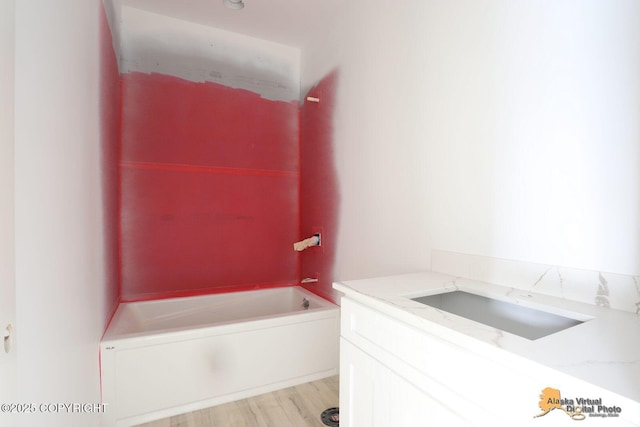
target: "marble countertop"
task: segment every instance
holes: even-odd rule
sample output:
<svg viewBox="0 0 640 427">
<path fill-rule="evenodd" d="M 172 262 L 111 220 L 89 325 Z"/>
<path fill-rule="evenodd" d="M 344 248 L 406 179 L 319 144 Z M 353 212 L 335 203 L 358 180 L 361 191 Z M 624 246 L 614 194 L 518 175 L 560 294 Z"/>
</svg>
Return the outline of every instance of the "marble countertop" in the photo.
<svg viewBox="0 0 640 427">
<path fill-rule="evenodd" d="M 614 393 L 636 404 L 640 404 L 640 315 L 568 300 L 513 288 L 431 272 L 411 274 L 340 282 L 333 283 L 335 289 L 364 304 L 469 350 L 481 352 L 505 353 L 532 361 Z M 454 290 L 463 290 L 575 318 L 590 319 L 581 324 L 535 340 L 531 340 L 410 300 L 417 297 L 430 295 Z"/>
</svg>

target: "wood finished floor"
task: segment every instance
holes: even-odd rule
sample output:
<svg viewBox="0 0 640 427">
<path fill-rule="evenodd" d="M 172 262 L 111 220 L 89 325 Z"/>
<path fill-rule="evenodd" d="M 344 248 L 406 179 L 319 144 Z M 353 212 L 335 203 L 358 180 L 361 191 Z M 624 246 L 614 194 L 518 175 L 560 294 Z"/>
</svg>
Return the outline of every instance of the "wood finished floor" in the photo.
<svg viewBox="0 0 640 427">
<path fill-rule="evenodd" d="M 320 418 L 320 414 L 325 410 L 332 407 L 337 407 L 339 402 L 339 377 L 335 376 L 324 379 L 284 389 L 250 398 L 143 424 L 136 427 L 325 427 Z"/>
</svg>

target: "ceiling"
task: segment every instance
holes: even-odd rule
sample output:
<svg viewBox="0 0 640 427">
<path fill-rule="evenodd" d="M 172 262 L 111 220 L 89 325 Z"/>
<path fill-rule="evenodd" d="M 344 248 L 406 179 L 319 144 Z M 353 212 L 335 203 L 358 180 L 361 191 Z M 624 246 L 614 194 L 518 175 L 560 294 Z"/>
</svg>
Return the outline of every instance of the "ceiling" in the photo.
<svg viewBox="0 0 640 427">
<path fill-rule="evenodd" d="M 223 5 L 223 0 L 119 0 L 121 6 L 127 6 L 178 19 L 239 33 L 266 40 L 300 48 L 304 47 L 313 35 L 327 27 L 332 19 L 339 11 L 341 4 L 344 0 L 244 0 L 245 6 L 242 10 L 232 10 Z"/>
</svg>

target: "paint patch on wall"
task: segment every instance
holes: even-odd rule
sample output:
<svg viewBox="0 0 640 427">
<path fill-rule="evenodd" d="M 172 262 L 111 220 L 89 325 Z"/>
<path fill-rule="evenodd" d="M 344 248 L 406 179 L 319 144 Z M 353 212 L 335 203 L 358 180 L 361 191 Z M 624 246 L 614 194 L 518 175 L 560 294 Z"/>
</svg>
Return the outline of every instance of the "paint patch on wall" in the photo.
<svg viewBox="0 0 640 427">
<path fill-rule="evenodd" d="M 165 74 L 196 82 L 215 82 L 232 88 L 249 90 L 271 100 L 291 101 L 299 98 L 300 66 L 300 53 L 299 49 L 239 34 L 156 14 L 123 5 L 121 12 L 121 73 L 137 72 Z"/>
<path fill-rule="evenodd" d="M 160 74 L 129 73 L 122 76 L 123 92 L 123 118 L 121 172 L 121 224 L 122 300 L 132 300 L 293 285 L 298 278 L 297 257 L 290 245 L 297 239 L 299 225 L 298 188 L 299 183 L 298 136 L 298 102 L 271 101 L 247 90 L 229 88 L 215 83 L 198 83 Z"/>
</svg>

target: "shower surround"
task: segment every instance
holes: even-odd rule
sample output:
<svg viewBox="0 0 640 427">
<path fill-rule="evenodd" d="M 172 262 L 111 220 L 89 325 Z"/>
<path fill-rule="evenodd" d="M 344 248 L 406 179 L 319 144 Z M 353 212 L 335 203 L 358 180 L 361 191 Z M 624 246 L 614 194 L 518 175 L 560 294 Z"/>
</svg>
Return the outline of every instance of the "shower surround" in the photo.
<svg viewBox="0 0 640 427">
<path fill-rule="evenodd" d="M 299 277 L 298 259 L 290 245 L 299 238 L 299 119 L 299 51 L 293 48 L 124 6 L 117 21 L 119 31 L 122 110 L 120 169 L 120 296 L 122 301 L 142 300 L 294 285 Z"/>
<path fill-rule="evenodd" d="M 271 101 L 244 89 L 235 89 L 211 82 L 198 83 L 160 74 L 127 73 L 122 76 L 123 119 L 121 162 L 121 283 L 123 300 L 132 300 L 289 285 L 296 283 L 298 272 L 298 260 L 290 245 L 298 239 L 298 102 Z"/>
</svg>

